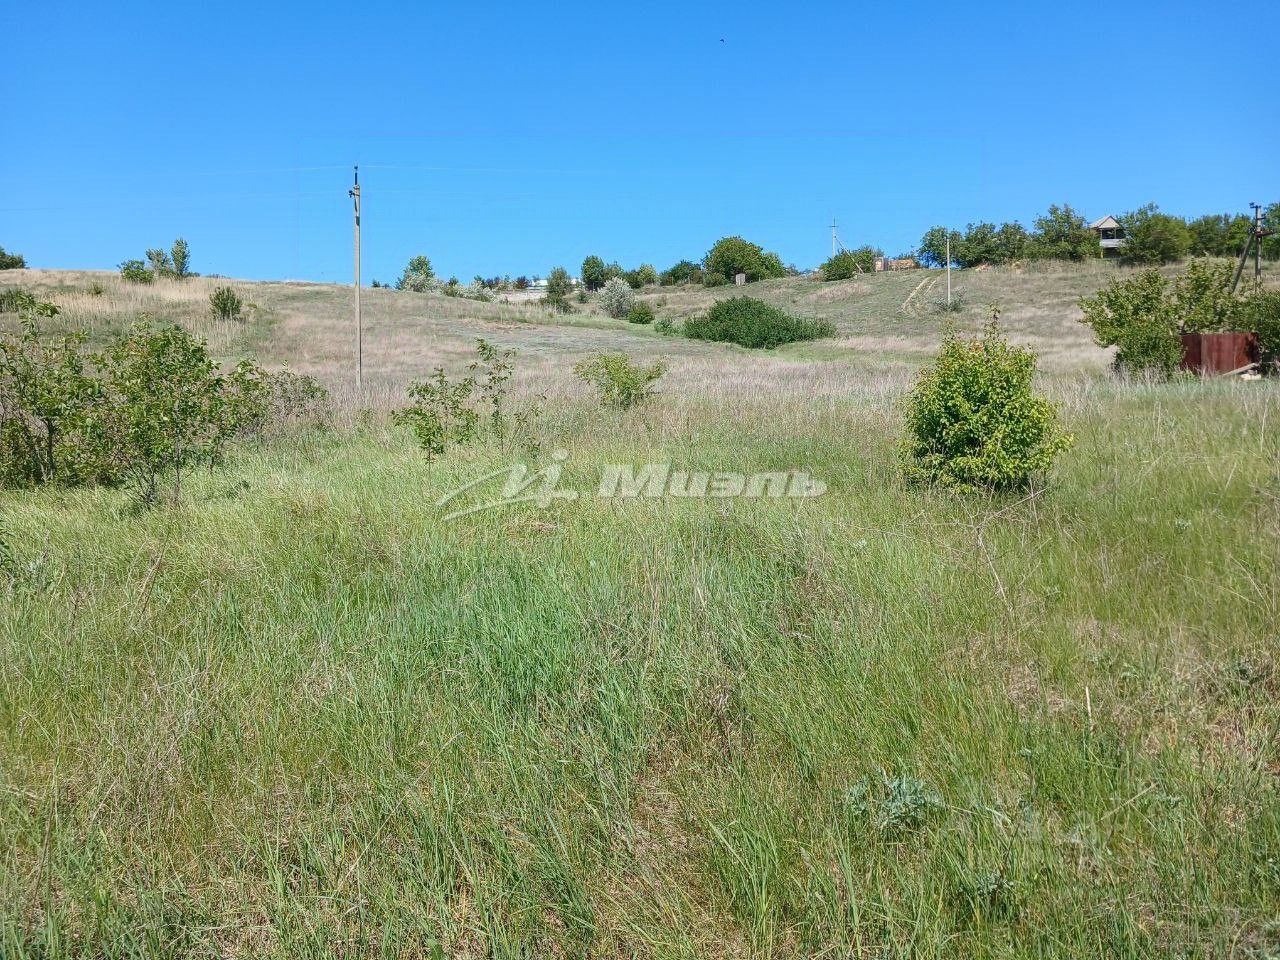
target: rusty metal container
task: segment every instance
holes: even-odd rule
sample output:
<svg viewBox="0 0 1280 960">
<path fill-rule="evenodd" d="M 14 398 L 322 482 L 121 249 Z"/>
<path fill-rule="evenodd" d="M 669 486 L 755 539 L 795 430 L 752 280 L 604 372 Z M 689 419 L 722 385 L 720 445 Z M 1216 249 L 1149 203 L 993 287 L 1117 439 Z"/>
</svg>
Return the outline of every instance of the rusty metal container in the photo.
<svg viewBox="0 0 1280 960">
<path fill-rule="evenodd" d="M 1218 333 L 1194 333 L 1181 335 L 1183 354 L 1181 368 L 1206 376 L 1218 375 L 1236 372 L 1260 360 L 1256 334 L 1240 332 L 1222 332 Z"/>
</svg>

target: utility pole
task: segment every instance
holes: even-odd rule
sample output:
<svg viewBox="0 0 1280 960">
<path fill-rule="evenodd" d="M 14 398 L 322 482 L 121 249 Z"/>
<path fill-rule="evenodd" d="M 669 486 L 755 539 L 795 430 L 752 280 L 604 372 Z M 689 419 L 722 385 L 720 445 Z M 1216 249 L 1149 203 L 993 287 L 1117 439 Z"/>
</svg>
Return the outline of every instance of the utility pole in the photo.
<svg viewBox="0 0 1280 960">
<path fill-rule="evenodd" d="M 1233 279 L 1232 292 L 1234 293 L 1238 285 L 1251 248 L 1254 254 L 1254 273 L 1255 285 L 1260 286 L 1262 273 L 1261 264 L 1262 243 L 1264 239 L 1274 233 L 1264 226 L 1262 205 L 1252 202 L 1250 206 L 1254 212 L 1254 222 L 1245 245 L 1241 253 Z"/>
<path fill-rule="evenodd" d="M 349 194 L 354 204 L 354 306 L 356 333 L 357 389 L 363 396 L 363 340 L 361 302 L 361 190 L 358 179 L 358 164 L 354 169 L 354 182 Z"/>
<path fill-rule="evenodd" d="M 946 240 L 946 262 L 947 296 L 947 304 L 949 310 L 952 303 L 951 270 L 951 233 L 948 228 Z"/>
<path fill-rule="evenodd" d="M 837 247 L 838 243 L 837 238 L 837 222 L 835 217 L 833 214 L 833 221 L 831 225 L 832 251 L 831 251 L 833 258 L 837 253 Z"/>
</svg>

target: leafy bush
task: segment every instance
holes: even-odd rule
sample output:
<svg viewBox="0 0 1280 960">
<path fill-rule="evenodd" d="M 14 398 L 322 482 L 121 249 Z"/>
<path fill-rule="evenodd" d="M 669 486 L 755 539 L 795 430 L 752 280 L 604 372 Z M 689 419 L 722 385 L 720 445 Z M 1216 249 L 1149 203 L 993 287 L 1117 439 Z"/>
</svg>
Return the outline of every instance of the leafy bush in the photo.
<svg viewBox="0 0 1280 960">
<path fill-rule="evenodd" d="M 1271 372 L 1280 372 L 1280 291 L 1256 291 L 1241 304 L 1237 322 L 1240 329 L 1255 332 L 1259 340 L 1260 363 L 1264 370 Z"/>
<path fill-rule="evenodd" d="M 243 303 L 241 299 L 232 288 L 225 286 L 216 288 L 209 296 L 212 315 L 216 319 L 227 321 L 239 319 L 243 308 Z"/>
<path fill-rule="evenodd" d="M 620 319 L 627 316 L 635 302 L 634 293 L 626 281 L 620 278 L 613 278 L 608 281 L 597 295 L 597 302 L 603 312 L 616 319 Z"/>
<path fill-rule="evenodd" d="M 563 313 L 571 312 L 573 308 L 569 301 L 569 297 L 573 291 L 573 282 L 566 269 L 562 267 L 555 267 L 547 277 L 547 284 L 543 302 L 557 311 Z"/>
<path fill-rule="evenodd" d="M 964 491 L 984 489 L 1003 490 L 1025 488 L 1036 476 L 1049 470 L 1058 453 L 1067 448 L 1073 440 L 1058 429 L 1055 405 L 1032 391 L 1037 357 L 1032 351 L 1010 345 L 992 321 L 980 339 L 961 339 L 948 330 L 935 363 L 923 372 L 906 401 L 905 473 L 910 481 L 936 484 Z"/>
<path fill-rule="evenodd" d="M 684 325 L 685 335 L 695 339 L 734 343 L 751 348 L 771 348 L 790 342 L 811 340 L 834 335 L 836 330 L 830 321 L 794 317 L 782 310 L 759 300 L 743 296 L 720 301 L 711 307 L 705 315 L 690 318 Z"/>
<path fill-rule="evenodd" d="M 1211 214 L 1200 217 L 1187 224 L 1190 237 L 1190 253 L 1197 256 L 1226 257 L 1238 256 L 1251 233 L 1252 223 L 1250 218 L 1242 214 Z"/>
<path fill-rule="evenodd" d="M 119 266 L 120 274 L 125 281 L 135 283 L 151 283 L 154 279 L 154 275 L 143 260 L 132 259 L 122 262 Z"/>
<path fill-rule="evenodd" d="M 574 368 L 575 374 L 582 380 L 597 387 L 603 406 L 619 409 L 628 409 L 649 399 L 654 393 L 652 386 L 666 371 L 666 363 L 660 360 L 646 367 L 635 365 L 627 355 L 620 353 L 600 353 L 579 362 Z"/>
<path fill-rule="evenodd" d="M 727 285 L 730 281 L 725 275 L 719 273 L 709 272 L 703 272 L 703 281 L 704 286 L 711 288 Z"/>
<path fill-rule="evenodd" d="M 1189 262 L 1185 271 L 1173 280 L 1172 301 L 1179 332 L 1212 332 L 1233 329 L 1240 316 L 1241 298 L 1233 292 L 1234 266 L 1230 261 L 1196 258 Z"/>
<path fill-rule="evenodd" d="M 681 260 L 661 274 L 659 278 L 660 283 L 667 286 L 685 283 L 702 283 L 702 270 L 697 264 L 687 260 Z"/>
<path fill-rule="evenodd" d="M 443 454 L 449 445 L 467 443 L 477 438 L 486 420 L 498 434 L 506 428 L 502 406 L 512 371 L 513 351 L 502 351 L 484 339 L 477 339 L 477 359 L 470 364 L 468 375 L 460 380 L 451 380 L 441 367 L 429 380 L 413 382 L 408 389 L 411 405 L 392 414 L 393 422 L 409 428 L 430 459 Z"/>
<path fill-rule="evenodd" d="M 1033 259 L 1052 259 L 1072 261 L 1081 261 L 1099 256 L 1100 250 L 1098 237 L 1088 226 L 1084 219 L 1065 203 L 1062 207 L 1051 205 L 1046 213 L 1035 220 L 1035 228 L 1026 245 L 1026 255 Z"/>
<path fill-rule="evenodd" d="M 661 317 L 655 322 L 654 327 L 657 332 L 665 336 L 674 334 L 677 332 L 674 322 L 668 317 Z"/>
<path fill-rule="evenodd" d="M 20 255 L 6 252 L 3 247 L 0 247 L 0 270 L 19 269 L 24 269 L 26 265 L 24 257 Z"/>
<path fill-rule="evenodd" d="M 169 252 L 161 248 L 154 248 L 146 250 L 146 258 L 153 273 L 158 276 L 172 275 L 173 270 Z"/>
<path fill-rule="evenodd" d="M 1125 241 L 1120 250 L 1120 258 L 1124 263 L 1142 265 L 1171 263 L 1183 259 L 1191 249 L 1192 236 L 1184 220 L 1160 212 L 1155 204 L 1149 204 L 1136 210 L 1124 214 L 1118 219 L 1125 232 Z"/>
<path fill-rule="evenodd" d="M 826 261 L 820 268 L 820 274 L 823 281 L 847 280 L 860 273 L 874 273 L 876 258 L 883 256 L 883 252 L 871 246 L 864 246 L 853 250 L 843 250 Z"/>
<path fill-rule="evenodd" d="M 269 373 L 252 361 L 246 360 L 240 362 L 225 379 L 225 405 L 224 420 L 226 433 L 237 438 L 254 439 L 291 432 L 300 427 L 319 426 L 326 420 L 329 392 L 314 377 L 297 374 L 287 369 Z"/>
<path fill-rule="evenodd" d="M 659 276 L 655 268 L 649 264 L 643 264 L 634 270 L 626 272 L 623 277 L 631 288 L 637 290 L 649 285 L 656 285 L 659 281 Z"/>
<path fill-rule="evenodd" d="M 626 318 L 629 323 L 646 325 L 654 322 L 655 318 L 655 314 L 653 309 L 646 301 L 637 301 L 628 313 Z"/>
<path fill-rule="evenodd" d="M 737 273 L 744 273 L 748 282 L 786 276 L 787 270 L 776 253 L 768 252 L 738 236 L 724 238 L 717 242 L 706 255 L 703 265 L 704 273 L 707 277 L 715 276 L 724 278 L 724 282 L 731 282 Z M 717 282 L 706 282 L 708 286 L 720 285 Z"/>
<path fill-rule="evenodd" d="M 189 244 L 182 238 L 177 238 L 172 245 L 170 259 L 174 277 L 181 279 L 189 276 L 190 256 Z"/>
<path fill-rule="evenodd" d="M 414 257 L 409 261 L 396 284 L 396 289 L 420 293 L 433 292 L 439 289 L 440 285 L 430 261 L 426 256 L 419 255 Z"/>
</svg>

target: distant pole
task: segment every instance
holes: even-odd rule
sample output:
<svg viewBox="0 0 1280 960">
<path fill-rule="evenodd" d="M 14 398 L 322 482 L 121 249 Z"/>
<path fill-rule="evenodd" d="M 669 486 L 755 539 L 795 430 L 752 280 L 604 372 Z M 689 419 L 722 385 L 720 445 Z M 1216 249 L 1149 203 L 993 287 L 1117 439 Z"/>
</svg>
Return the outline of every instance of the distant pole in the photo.
<svg viewBox="0 0 1280 960">
<path fill-rule="evenodd" d="M 1266 235 L 1263 224 L 1263 210 L 1261 204 L 1253 204 L 1255 216 L 1254 232 L 1256 237 L 1254 250 L 1255 264 L 1255 286 L 1260 289 L 1262 276 L 1261 261 L 1262 241 Z"/>
<path fill-rule="evenodd" d="M 361 300 L 361 190 L 358 179 L 358 164 L 354 169 L 354 182 L 349 194 L 354 203 L 354 306 L 356 333 L 357 384 L 358 393 L 363 394 L 363 346 Z"/>
<path fill-rule="evenodd" d="M 833 214 L 833 221 L 831 225 L 832 251 L 831 250 L 833 258 L 837 253 L 837 222 L 835 217 Z"/>
<path fill-rule="evenodd" d="M 952 299 L 951 276 L 951 249 L 950 232 L 948 229 L 946 240 L 946 268 L 947 290 L 947 303 L 949 309 L 951 307 Z"/>
</svg>

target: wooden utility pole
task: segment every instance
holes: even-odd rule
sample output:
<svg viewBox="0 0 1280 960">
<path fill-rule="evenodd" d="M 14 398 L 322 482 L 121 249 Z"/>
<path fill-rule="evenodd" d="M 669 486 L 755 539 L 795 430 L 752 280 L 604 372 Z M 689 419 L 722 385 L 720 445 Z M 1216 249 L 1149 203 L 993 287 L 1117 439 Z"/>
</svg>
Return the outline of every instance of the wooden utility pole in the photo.
<svg viewBox="0 0 1280 960">
<path fill-rule="evenodd" d="M 946 262 L 947 296 L 947 304 L 949 310 L 952 303 L 951 270 L 951 233 L 948 228 L 946 240 Z"/>
<path fill-rule="evenodd" d="M 358 177 L 358 164 L 354 169 L 354 183 L 349 193 L 354 203 L 354 306 L 356 334 L 357 385 L 358 392 L 363 396 L 363 348 L 361 298 L 361 193 Z"/>
</svg>

